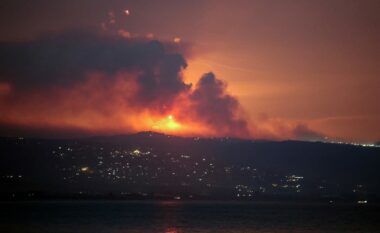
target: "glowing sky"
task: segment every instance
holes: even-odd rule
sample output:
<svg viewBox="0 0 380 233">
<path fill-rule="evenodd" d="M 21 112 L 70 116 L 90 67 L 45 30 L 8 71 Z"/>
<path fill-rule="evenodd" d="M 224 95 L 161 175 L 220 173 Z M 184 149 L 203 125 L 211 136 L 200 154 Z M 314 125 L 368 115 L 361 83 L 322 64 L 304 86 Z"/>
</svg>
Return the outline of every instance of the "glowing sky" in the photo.
<svg viewBox="0 0 380 233">
<path fill-rule="evenodd" d="M 126 39 L 137 38 L 156 39 L 186 47 L 185 51 L 180 50 L 188 64 L 182 75 L 185 84 L 193 83 L 192 89 L 206 72 L 213 72 L 217 78 L 228 84 L 227 90 L 223 89 L 223 96 L 229 97 L 228 93 L 237 98 L 241 106 L 234 107 L 234 111 L 241 111 L 237 116 L 230 116 L 235 120 L 232 124 L 242 130 L 241 118 L 248 122 L 249 133 L 238 133 L 234 130 L 221 129 L 221 135 L 284 139 L 288 138 L 311 139 L 327 136 L 331 138 L 364 142 L 380 140 L 380 106 L 378 102 L 380 98 L 380 1 L 249 1 L 229 1 L 225 0 L 205 1 L 171 1 L 167 0 L 153 1 L 93 1 L 89 0 L 71 1 L 17 1 L 2 1 L 0 8 L 0 33 L 1 47 L 6 48 L 8 42 L 26 42 L 50 33 L 58 34 L 70 31 L 102 31 L 106 34 L 115 32 Z M 106 123 L 105 117 L 88 112 L 79 111 L 83 118 L 74 117 L 65 110 L 85 108 L 84 97 L 78 97 L 79 90 L 90 83 L 99 94 L 90 94 L 94 100 L 102 93 L 108 93 L 118 87 L 129 89 L 132 84 L 120 84 L 121 79 L 113 78 L 114 82 L 107 91 L 102 85 L 97 86 L 94 76 L 74 85 L 70 91 L 61 87 L 56 87 L 62 95 L 54 97 L 61 105 L 54 110 L 48 103 L 39 105 L 39 110 L 30 110 L 48 96 L 40 97 L 33 93 L 34 101 L 9 108 L 17 102 L 5 102 L 4 97 L 13 92 L 12 82 L 5 78 L 0 80 L 0 96 L 3 100 L 0 111 L 0 118 L 4 134 L 23 133 L 22 127 L 13 128 L 13 124 L 20 124 L 24 127 L 35 127 L 39 130 L 50 124 L 60 124 L 63 131 L 78 130 L 94 130 L 93 125 L 102 125 L 95 133 L 103 132 L 116 133 L 132 130 L 154 129 L 185 134 L 218 135 L 213 120 L 203 120 L 199 101 L 189 97 L 189 101 L 177 100 L 170 111 L 141 111 L 125 120 L 119 120 L 125 117 L 111 104 L 111 123 Z M 184 109 L 195 103 L 199 107 L 197 112 L 189 115 Z M 110 99 L 121 105 L 120 96 L 112 94 Z M 84 99 L 73 107 L 71 99 Z M 122 127 L 116 127 L 115 122 L 128 122 Z M 140 124 L 144 118 L 144 127 L 131 127 Z M 97 79 L 102 79 L 102 74 L 96 74 Z M 220 124 L 229 122 L 226 117 Z M 86 128 L 83 119 L 88 119 Z M 209 116 L 216 121 L 217 116 Z M 13 110 L 12 114 L 3 113 Z M 108 101 L 101 102 L 108 106 Z M 54 92 L 50 89 L 44 92 Z"/>
</svg>

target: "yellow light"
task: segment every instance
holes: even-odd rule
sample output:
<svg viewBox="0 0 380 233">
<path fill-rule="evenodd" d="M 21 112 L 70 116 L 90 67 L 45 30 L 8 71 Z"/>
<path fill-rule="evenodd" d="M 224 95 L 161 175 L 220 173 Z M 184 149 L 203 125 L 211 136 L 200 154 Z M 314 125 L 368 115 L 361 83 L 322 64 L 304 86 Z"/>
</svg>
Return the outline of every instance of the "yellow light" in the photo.
<svg viewBox="0 0 380 233">
<path fill-rule="evenodd" d="M 133 152 L 133 155 L 138 156 L 141 154 L 141 151 L 137 149 L 136 148 Z"/>
<path fill-rule="evenodd" d="M 181 126 L 177 123 L 173 121 L 171 121 L 167 123 L 167 128 L 173 130 L 179 129 L 180 127 Z"/>
<path fill-rule="evenodd" d="M 155 130 L 164 131 L 171 131 L 178 130 L 181 128 L 181 124 L 175 121 L 174 116 L 172 115 L 168 115 L 167 117 L 155 123 L 155 125 L 153 125 L 153 127 Z"/>
</svg>

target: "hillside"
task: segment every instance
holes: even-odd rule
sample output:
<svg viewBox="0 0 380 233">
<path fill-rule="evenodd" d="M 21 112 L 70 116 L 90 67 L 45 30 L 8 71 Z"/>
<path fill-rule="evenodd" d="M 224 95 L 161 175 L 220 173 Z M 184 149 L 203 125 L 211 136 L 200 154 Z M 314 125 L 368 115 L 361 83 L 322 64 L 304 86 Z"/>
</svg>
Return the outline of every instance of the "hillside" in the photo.
<svg viewBox="0 0 380 233">
<path fill-rule="evenodd" d="M 120 197 L 140 196 L 159 197 L 180 196 L 190 198 L 200 197 L 209 198 L 262 198 L 266 197 L 325 198 L 360 198 L 377 197 L 380 193 L 380 174 L 377 169 L 380 164 L 380 148 L 315 142 L 289 141 L 257 141 L 228 138 L 187 138 L 171 136 L 150 132 L 136 134 L 64 140 L 21 138 L 0 138 L 0 184 L 2 196 L 7 197 L 14 195 L 32 197 L 36 195 L 49 196 L 105 195 L 110 194 Z"/>
</svg>

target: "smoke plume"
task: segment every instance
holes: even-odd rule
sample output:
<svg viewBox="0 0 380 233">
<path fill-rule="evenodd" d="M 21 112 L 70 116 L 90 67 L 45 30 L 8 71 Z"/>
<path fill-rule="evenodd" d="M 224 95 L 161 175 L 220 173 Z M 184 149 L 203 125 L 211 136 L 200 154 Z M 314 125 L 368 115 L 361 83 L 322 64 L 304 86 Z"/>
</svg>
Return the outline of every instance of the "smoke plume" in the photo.
<svg viewBox="0 0 380 233">
<path fill-rule="evenodd" d="M 85 134 L 116 133 L 125 133 L 146 130 L 172 131 L 179 134 L 249 137 L 248 121 L 241 115 L 241 108 L 238 100 L 226 92 L 226 85 L 213 74 L 208 73 L 201 77 L 195 87 L 183 81 L 182 71 L 187 67 L 185 58 L 186 47 L 149 39 L 127 38 L 117 35 L 106 35 L 94 33 L 70 32 L 62 34 L 45 36 L 31 41 L 0 43 L 0 85 L 5 90 L 0 96 L 0 124 L 3 129 L 11 127 L 49 131 L 63 129 L 75 132 L 85 132 Z"/>
</svg>

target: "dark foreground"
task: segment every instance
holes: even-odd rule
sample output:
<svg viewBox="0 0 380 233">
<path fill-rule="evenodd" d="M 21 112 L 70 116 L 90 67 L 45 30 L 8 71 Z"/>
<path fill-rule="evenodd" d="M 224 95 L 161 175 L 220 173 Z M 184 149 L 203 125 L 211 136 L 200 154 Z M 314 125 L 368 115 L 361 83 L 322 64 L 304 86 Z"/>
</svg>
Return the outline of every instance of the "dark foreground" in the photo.
<svg viewBox="0 0 380 233">
<path fill-rule="evenodd" d="M 376 217 L 380 210 L 380 206 L 374 205 L 359 205 L 337 204 L 333 205 L 319 204 L 271 203 L 229 202 L 165 202 L 153 201 L 149 202 L 105 201 L 47 201 L 43 202 L 0 202 L 0 232 L 32 232 L 67 233 L 77 232 L 92 233 L 96 232 L 119 233 L 127 233 L 131 232 L 140 233 L 201 233 L 212 232 L 225 233 L 229 232 L 270 233 L 281 233 L 285 232 L 300 233 L 329 233 L 342 232 L 349 233 L 354 232 L 367 233 L 380 232 L 380 223 Z"/>
</svg>

